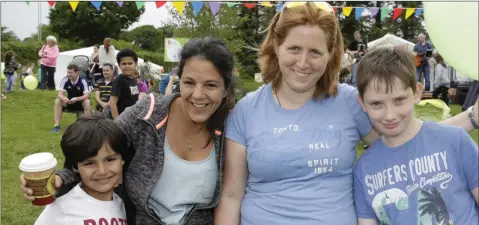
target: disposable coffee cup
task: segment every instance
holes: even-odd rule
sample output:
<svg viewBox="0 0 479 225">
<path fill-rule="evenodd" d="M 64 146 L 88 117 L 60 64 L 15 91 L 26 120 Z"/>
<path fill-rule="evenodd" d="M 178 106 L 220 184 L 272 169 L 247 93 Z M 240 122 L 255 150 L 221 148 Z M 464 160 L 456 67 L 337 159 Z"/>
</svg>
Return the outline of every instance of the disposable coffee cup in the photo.
<svg viewBox="0 0 479 225">
<path fill-rule="evenodd" d="M 23 172 L 26 183 L 26 187 L 31 188 L 33 192 L 32 196 L 36 198 L 32 203 L 33 205 L 42 206 L 47 205 L 55 201 L 55 176 L 57 161 L 53 154 L 47 152 L 43 152 L 30 155 L 22 159 L 19 168 Z"/>
</svg>

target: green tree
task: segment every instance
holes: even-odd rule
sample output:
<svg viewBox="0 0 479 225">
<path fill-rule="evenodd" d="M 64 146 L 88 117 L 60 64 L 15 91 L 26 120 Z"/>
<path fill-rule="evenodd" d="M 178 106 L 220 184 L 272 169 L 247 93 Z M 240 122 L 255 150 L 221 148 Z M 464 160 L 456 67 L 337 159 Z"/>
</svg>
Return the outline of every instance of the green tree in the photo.
<svg viewBox="0 0 479 225">
<path fill-rule="evenodd" d="M 135 28 L 129 32 L 128 32 L 126 40 L 134 42 L 137 45 L 142 49 L 149 50 L 159 50 L 162 46 L 161 47 L 162 43 L 163 34 L 162 30 L 157 30 L 154 26 L 150 25 L 146 25 Z"/>
<path fill-rule="evenodd" d="M 422 2 L 404 2 L 398 1 L 389 3 L 391 6 L 397 8 L 401 7 L 404 8 L 400 16 L 396 20 L 392 21 L 393 14 L 393 10 L 391 10 L 388 16 L 383 23 L 383 26 L 386 31 L 414 43 L 417 42 L 417 37 L 420 33 L 425 31 L 425 27 L 423 25 L 424 17 L 422 13 L 417 19 L 414 14 L 405 20 L 406 8 L 422 8 Z"/>
<path fill-rule="evenodd" d="M 1 33 L 1 41 L 4 42 L 11 41 L 15 41 L 19 40 L 15 33 L 13 31 L 9 31 L 7 27 L 6 26 L 2 26 L 0 27 Z"/>
<path fill-rule="evenodd" d="M 91 45 L 101 43 L 105 37 L 118 38 L 122 29 L 126 29 L 133 23 L 139 20 L 140 15 L 144 12 L 144 8 L 138 10 L 135 2 L 125 1 L 122 7 L 119 6 L 114 2 L 103 1 L 103 2 L 99 11 L 88 2 L 84 2 L 80 1 L 74 13 L 68 2 L 57 2 L 54 8 L 50 9 L 49 19 L 53 31 L 59 35 L 59 42 L 63 39 L 68 39 L 79 42 L 82 42 L 86 45 Z"/>
<path fill-rule="evenodd" d="M 237 7 L 228 7 L 224 4 L 222 4 L 216 16 L 213 15 L 206 1 L 196 17 L 191 4 L 186 4 L 183 14 L 179 14 L 174 8 L 169 11 L 172 18 L 163 29 L 165 37 L 191 38 L 202 37 L 215 37 L 223 40 L 231 52 L 235 53 L 244 46 L 244 41 L 240 38 L 243 31 L 237 27 L 242 23 L 242 19 L 237 17 Z"/>
</svg>

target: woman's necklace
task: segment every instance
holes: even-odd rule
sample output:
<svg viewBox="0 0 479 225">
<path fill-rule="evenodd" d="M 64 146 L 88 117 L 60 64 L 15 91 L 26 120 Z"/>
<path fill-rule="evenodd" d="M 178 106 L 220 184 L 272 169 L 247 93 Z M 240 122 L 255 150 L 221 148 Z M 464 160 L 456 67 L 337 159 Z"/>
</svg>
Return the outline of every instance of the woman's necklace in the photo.
<svg viewBox="0 0 479 225">
<path fill-rule="evenodd" d="M 186 141 L 188 144 L 188 151 L 191 152 L 192 152 L 192 142 L 190 140 L 186 140 Z M 206 123 L 205 125 L 201 131 L 199 132 L 203 131 L 206 127 Z"/>
</svg>

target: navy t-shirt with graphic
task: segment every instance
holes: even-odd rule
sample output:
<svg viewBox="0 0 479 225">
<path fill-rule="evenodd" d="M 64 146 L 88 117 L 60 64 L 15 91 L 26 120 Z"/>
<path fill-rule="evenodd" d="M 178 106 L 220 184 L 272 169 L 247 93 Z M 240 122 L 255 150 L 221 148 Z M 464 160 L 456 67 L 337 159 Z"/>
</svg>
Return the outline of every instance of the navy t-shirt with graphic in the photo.
<svg viewBox="0 0 479 225">
<path fill-rule="evenodd" d="M 479 168 L 478 153 L 478 146 L 463 129 L 433 122 L 424 122 L 416 136 L 401 146 L 395 147 L 387 147 L 381 139 L 370 146 L 368 150 L 358 161 L 354 169 L 355 193 L 355 204 L 358 217 L 363 218 L 376 219 L 378 224 L 391 225 L 425 225 L 448 224 L 462 224 L 466 225 L 479 224 L 478 208 L 471 191 L 478 187 Z"/>
<path fill-rule="evenodd" d="M 111 92 L 111 96 L 116 96 L 118 99 L 117 106 L 118 110 L 118 114 L 121 114 L 126 108 L 131 106 L 135 104 L 138 100 L 139 96 L 139 92 L 137 80 L 136 78 L 129 78 L 122 74 L 121 74 L 113 81 Z"/>
</svg>

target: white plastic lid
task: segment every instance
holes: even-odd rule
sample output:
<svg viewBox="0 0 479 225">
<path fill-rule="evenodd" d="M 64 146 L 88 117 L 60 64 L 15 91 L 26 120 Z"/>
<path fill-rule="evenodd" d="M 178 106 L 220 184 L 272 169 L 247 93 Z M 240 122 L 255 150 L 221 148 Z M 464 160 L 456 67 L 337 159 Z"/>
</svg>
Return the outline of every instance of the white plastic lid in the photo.
<svg viewBox="0 0 479 225">
<path fill-rule="evenodd" d="M 43 153 L 38 153 L 30 155 L 22 159 L 21 163 L 20 161 L 19 169 L 24 172 L 37 172 L 47 170 L 52 168 L 56 166 L 57 165 L 57 161 L 53 154 L 51 153 L 45 152 L 41 152 Z"/>
</svg>

